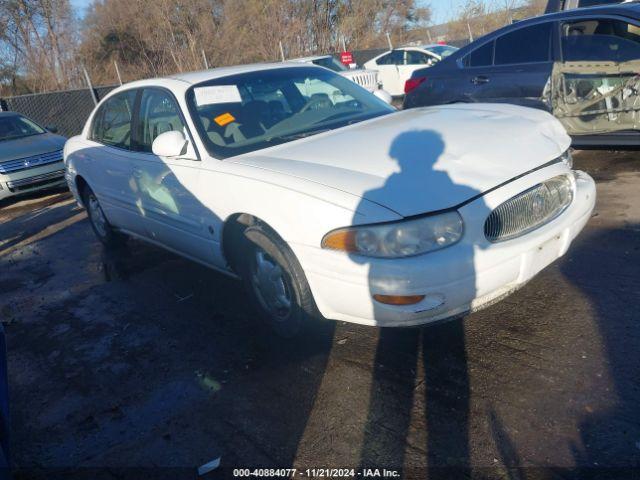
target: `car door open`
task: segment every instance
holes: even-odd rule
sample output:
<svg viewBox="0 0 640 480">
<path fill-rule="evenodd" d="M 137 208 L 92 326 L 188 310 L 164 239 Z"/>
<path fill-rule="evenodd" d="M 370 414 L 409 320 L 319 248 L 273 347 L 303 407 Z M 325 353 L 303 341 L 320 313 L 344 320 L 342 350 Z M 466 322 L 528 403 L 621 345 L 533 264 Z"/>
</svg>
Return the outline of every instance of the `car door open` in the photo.
<svg viewBox="0 0 640 480">
<path fill-rule="evenodd" d="M 546 100 L 551 107 L 554 115 L 560 120 L 571 135 L 600 134 L 640 130 L 640 26 L 622 20 L 610 18 L 589 18 L 563 24 L 561 33 L 562 61 L 555 63 L 551 77 L 545 92 Z"/>
</svg>

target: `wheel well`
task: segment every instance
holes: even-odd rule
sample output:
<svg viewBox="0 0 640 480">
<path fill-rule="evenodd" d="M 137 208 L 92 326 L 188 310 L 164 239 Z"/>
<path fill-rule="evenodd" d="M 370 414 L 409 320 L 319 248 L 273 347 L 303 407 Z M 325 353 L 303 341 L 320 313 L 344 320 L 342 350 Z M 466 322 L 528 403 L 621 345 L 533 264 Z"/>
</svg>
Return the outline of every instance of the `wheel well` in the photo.
<svg viewBox="0 0 640 480">
<path fill-rule="evenodd" d="M 246 213 L 238 213 L 230 216 L 223 225 L 222 236 L 222 252 L 228 264 L 234 272 L 238 273 L 238 267 L 242 257 L 242 250 L 244 238 L 243 232 L 247 228 L 260 222 L 258 218 Z"/>
<path fill-rule="evenodd" d="M 81 198 L 82 198 L 84 189 L 88 186 L 87 182 L 86 181 L 82 176 L 78 175 L 77 177 L 76 175 L 75 181 L 78 193 Z"/>
</svg>

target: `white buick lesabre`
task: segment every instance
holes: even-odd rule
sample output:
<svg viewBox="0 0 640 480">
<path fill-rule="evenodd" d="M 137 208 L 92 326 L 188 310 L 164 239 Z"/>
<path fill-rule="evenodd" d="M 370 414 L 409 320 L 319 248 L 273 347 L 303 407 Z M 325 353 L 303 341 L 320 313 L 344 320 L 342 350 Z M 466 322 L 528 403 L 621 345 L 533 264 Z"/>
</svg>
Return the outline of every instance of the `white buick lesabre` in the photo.
<svg viewBox="0 0 640 480">
<path fill-rule="evenodd" d="M 517 289 L 564 253 L 591 216 L 596 197 L 594 181 L 585 173 L 572 170 L 569 138 L 558 121 L 545 112 L 506 105 L 453 105 L 399 112 L 349 80 L 321 67 L 286 63 L 225 68 L 130 83 L 115 90 L 97 106 L 80 135 L 68 140 L 64 152 L 68 185 L 86 210 L 95 233 L 105 245 L 119 244 L 126 235 L 139 238 L 245 280 L 249 297 L 279 333 L 292 336 L 311 318 L 326 318 L 379 326 L 409 326 L 455 317 L 489 304 Z"/>
</svg>

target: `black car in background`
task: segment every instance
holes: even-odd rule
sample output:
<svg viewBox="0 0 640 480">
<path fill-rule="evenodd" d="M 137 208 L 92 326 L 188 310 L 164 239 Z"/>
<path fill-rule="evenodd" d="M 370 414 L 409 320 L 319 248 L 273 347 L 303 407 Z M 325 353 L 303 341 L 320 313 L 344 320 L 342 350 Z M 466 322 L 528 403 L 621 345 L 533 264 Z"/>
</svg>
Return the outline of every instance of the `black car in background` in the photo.
<svg viewBox="0 0 640 480">
<path fill-rule="evenodd" d="M 491 33 L 456 52 L 433 67 L 417 70 L 407 82 L 404 108 L 439 105 L 462 102 L 510 103 L 548 110 L 558 118 L 572 136 L 576 147 L 640 146 L 640 3 L 569 10 L 521 21 Z"/>
</svg>

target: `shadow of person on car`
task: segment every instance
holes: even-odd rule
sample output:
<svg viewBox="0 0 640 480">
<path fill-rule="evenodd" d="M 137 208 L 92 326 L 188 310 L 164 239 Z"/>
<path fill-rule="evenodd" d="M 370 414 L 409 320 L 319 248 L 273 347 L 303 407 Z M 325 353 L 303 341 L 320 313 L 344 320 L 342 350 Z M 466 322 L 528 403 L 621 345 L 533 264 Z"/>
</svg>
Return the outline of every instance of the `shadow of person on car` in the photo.
<svg viewBox="0 0 640 480">
<path fill-rule="evenodd" d="M 418 328 L 380 328 L 376 353 L 368 413 L 361 456 L 361 467 L 406 469 L 425 467 L 424 452 L 415 457 L 416 449 L 406 448 L 417 443 L 410 438 L 412 427 L 414 405 L 424 405 L 427 430 L 426 461 L 430 479 L 442 472 L 446 476 L 452 472 L 442 468 L 469 469 L 469 400 L 470 392 L 463 322 L 459 318 L 450 322 Z M 471 308 L 470 303 L 478 294 L 476 283 L 473 240 L 463 235 L 459 242 L 442 250 L 402 259 L 381 259 L 352 254 L 353 262 L 368 265 L 368 282 L 371 295 L 428 295 L 421 303 L 407 306 L 391 306 L 373 300 L 373 314 L 379 325 L 420 323 L 421 318 L 441 319 L 463 315 Z M 414 215 L 413 211 L 403 214 L 418 205 L 426 212 L 450 209 L 478 196 L 481 192 L 455 182 L 439 163 L 450 164 L 466 160 L 454 156 L 438 133 L 428 130 L 417 130 L 404 133 L 394 138 L 388 156 L 398 164 L 400 170 L 388 177 L 382 186 L 364 193 L 362 202 L 374 201 L 397 211 L 405 217 Z M 473 215 L 486 215 L 488 209 L 481 198 L 472 202 Z M 421 354 L 424 377 L 419 376 Z M 447 295 L 439 289 L 447 285 Z"/>
</svg>

